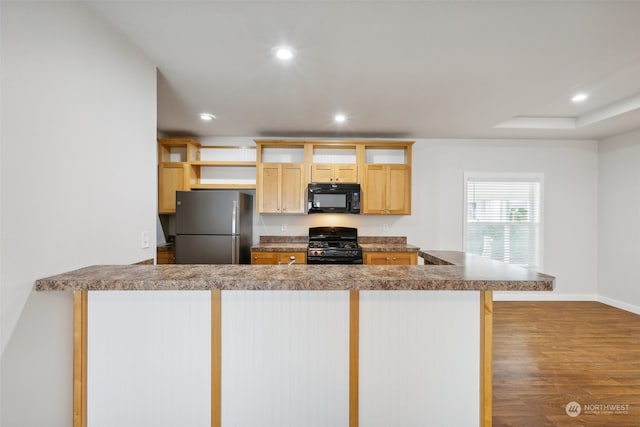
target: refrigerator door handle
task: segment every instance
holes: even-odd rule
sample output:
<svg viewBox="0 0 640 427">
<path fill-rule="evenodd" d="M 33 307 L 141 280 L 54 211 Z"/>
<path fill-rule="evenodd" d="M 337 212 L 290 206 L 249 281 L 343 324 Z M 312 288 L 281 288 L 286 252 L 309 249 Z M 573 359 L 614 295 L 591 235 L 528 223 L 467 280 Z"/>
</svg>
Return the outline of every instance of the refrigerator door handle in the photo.
<svg viewBox="0 0 640 427">
<path fill-rule="evenodd" d="M 233 200 L 235 201 L 232 201 L 232 215 L 231 232 L 233 235 L 237 234 L 237 201 Z"/>
<path fill-rule="evenodd" d="M 231 263 L 234 264 L 239 264 L 238 248 L 237 245 L 238 237 L 236 236 L 232 236 L 231 239 L 232 239 L 231 250 L 232 253 L 231 258 Z"/>
</svg>

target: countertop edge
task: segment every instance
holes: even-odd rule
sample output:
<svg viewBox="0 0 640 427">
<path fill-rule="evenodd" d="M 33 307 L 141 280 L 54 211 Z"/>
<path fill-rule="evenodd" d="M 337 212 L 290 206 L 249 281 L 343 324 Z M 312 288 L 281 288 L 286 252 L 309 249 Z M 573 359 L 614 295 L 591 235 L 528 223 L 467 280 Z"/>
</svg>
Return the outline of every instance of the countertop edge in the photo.
<svg viewBox="0 0 640 427">
<path fill-rule="evenodd" d="M 327 266 L 317 265 L 130 265 L 93 266 L 37 280 L 35 286 L 37 291 L 118 290 L 317 290 L 446 290 L 469 291 L 553 291 L 555 283 L 555 277 L 460 252 L 442 251 L 420 251 L 428 256 L 449 263 L 445 265 L 380 266 L 344 265 Z"/>
</svg>

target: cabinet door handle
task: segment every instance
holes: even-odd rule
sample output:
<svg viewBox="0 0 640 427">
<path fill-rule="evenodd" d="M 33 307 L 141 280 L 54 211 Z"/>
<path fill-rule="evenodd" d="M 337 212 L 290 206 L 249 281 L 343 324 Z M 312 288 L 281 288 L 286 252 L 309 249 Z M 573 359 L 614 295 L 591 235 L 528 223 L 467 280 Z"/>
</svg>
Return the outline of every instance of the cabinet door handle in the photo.
<svg viewBox="0 0 640 427">
<path fill-rule="evenodd" d="M 237 234 L 237 228 L 238 210 L 237 201 L 233 199 L 231 209 L 231 222 L 232 234 Z"/>
</svg>

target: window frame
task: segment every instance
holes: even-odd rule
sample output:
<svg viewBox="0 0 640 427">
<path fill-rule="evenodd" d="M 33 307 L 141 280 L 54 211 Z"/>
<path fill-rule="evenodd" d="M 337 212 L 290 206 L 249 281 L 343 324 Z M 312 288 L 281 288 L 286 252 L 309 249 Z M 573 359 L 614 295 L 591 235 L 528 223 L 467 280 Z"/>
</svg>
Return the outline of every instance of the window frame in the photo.
<svg viewBox="0 0 640 427">
<path fill-rule="evenodd" d="M 498 172 L 463 172 L 463 208 L 462 217 L 463 226 L 462 243 L 463 251 L 467 253 L 468 213 L 468 185 L 470 178 L 478 181 L 485 180 L 524 182 L 538 182 L 540 186 L 539 196 L 540 198 L 539 202 L 538 249 L 538 264 L 536 267 L 528 266 L 522 267 L 529 269 L 543 270 L 544 260 L 544 182 L 544 173 Z M 510 264 L 517 266 L 517 264 Z"/>
</svg>

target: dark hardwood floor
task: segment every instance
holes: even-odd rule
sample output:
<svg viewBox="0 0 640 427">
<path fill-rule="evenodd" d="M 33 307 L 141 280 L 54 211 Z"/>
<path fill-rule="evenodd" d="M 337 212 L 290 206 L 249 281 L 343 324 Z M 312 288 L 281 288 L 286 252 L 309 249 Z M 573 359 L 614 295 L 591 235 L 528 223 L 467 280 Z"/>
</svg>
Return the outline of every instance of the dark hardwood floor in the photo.
<svg viewBox="0 0 640 427">
<path fill-rule="evenodd" d="M 617 426 L 640 427 L 640 316 L 596 302 L 494 302 L 493 387 L 493 426 L 595 426 L 612 427 Z M 580 414 L 572 418 L 567 414 L 566 407 L 571 401 L 580 404 Z"/>
</svg>

